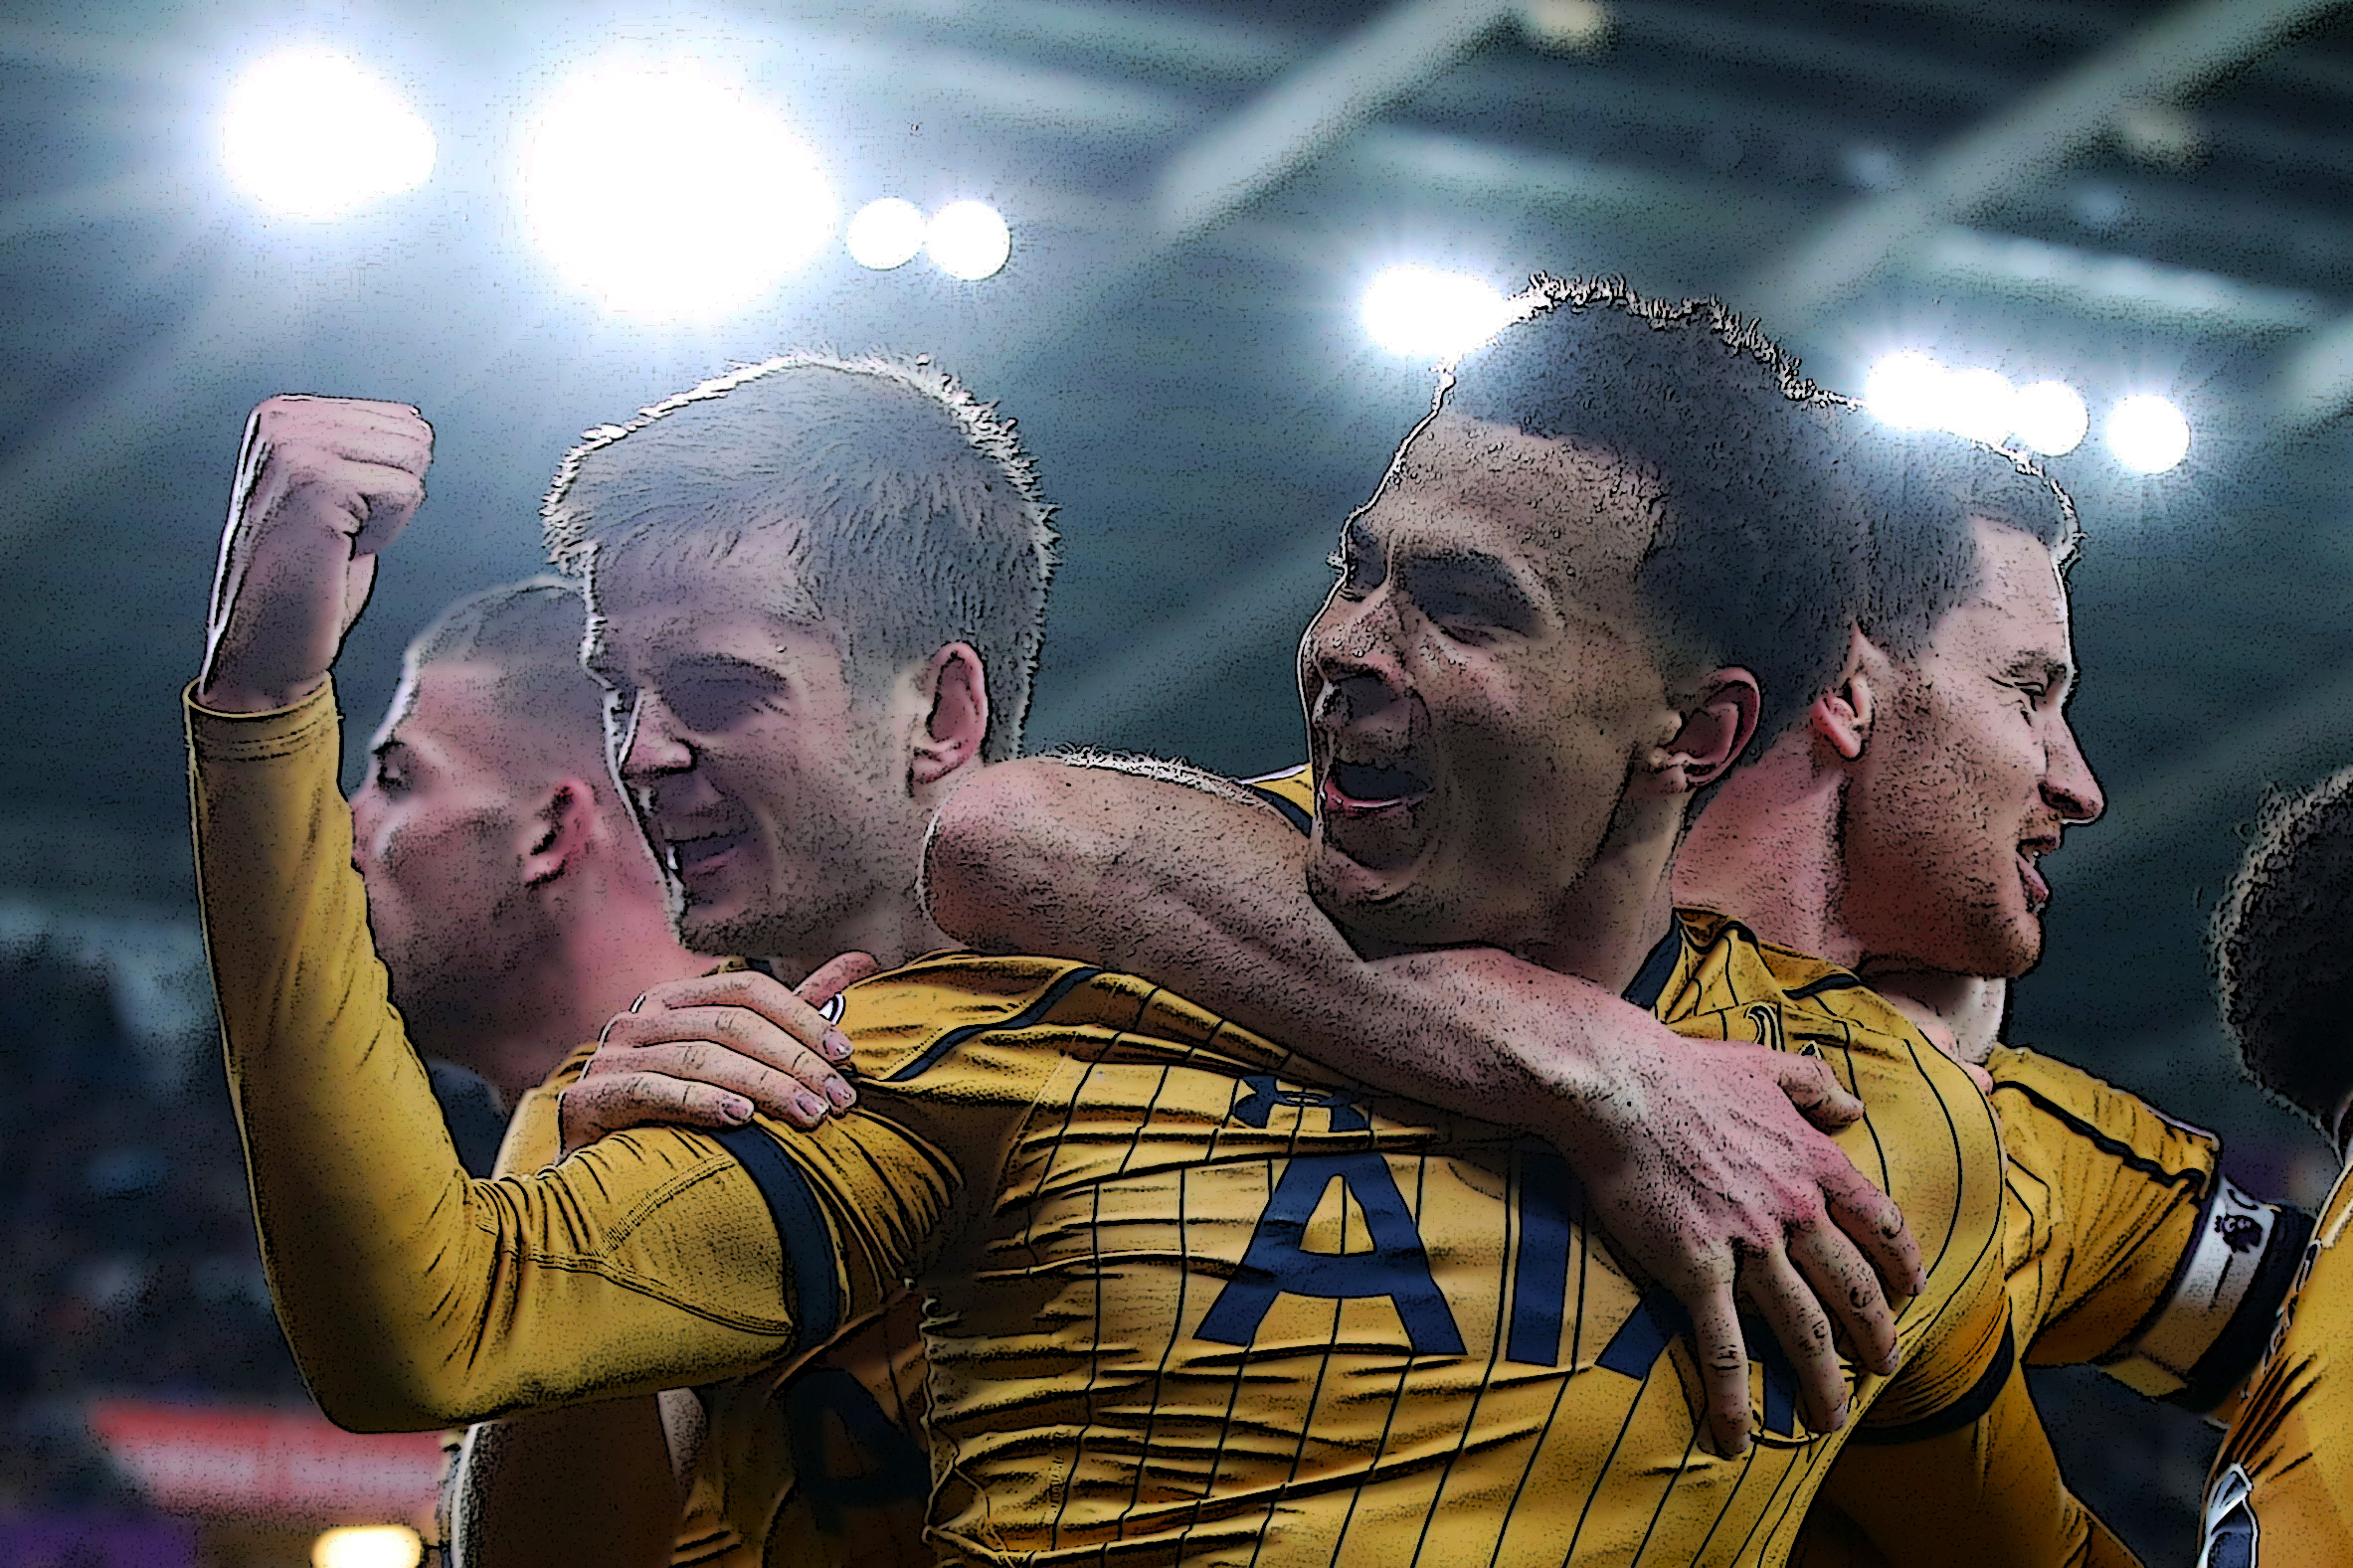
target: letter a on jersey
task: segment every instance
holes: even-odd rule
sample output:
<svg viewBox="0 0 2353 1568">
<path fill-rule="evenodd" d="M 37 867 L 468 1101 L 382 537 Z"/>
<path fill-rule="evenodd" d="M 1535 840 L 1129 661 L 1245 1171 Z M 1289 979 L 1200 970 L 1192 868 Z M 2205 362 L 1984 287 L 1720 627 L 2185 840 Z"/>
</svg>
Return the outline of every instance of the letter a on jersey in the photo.
<svg viewBox="0 0 2353 1568">
<path fill-rule="evenodd" d="M 1202 1320 L 1196 1337 L 1219 1343 L 1248 1345 L 1279 1295 L 1333 1300 L 1388 1297 L 1417 1355 L 1461 1354 L 1465 1346 L 1453 1314 L 1436 1285 L 1420 1233 L 1384 1158 L 1374 1151 L 1300 1155 L 1287 1163 L 1256 1225 L 1240 1265 Z M 1327 1110 L 1332 1132 L 1364 1131 L 1370 1126 L 1365 1114 L 1345 1095 L 1279 1088 L 1271 1077 L 1260 1075 L 1245 1080 L 1249 1093 L 1233 1110 L 1237 1120 L 1264 1129 L 1276 1105 Z M 1304 1244 L 1309 1223 L 1335 1181 L 1362 1215 L 1373 1251 L 1342 1254 L 1309 1251 Z"/>
</svg>

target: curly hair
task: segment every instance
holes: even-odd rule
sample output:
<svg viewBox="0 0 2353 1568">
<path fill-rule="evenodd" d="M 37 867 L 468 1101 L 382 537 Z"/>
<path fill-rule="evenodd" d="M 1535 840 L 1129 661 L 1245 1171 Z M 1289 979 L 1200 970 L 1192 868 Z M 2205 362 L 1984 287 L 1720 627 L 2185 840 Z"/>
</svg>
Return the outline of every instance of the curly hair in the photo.
<svg viewBox="0 0 2353 1568">
<path fill-rule="evenodd" d="M 1763 696 L 1752 757 L 1761 753 L 1839 674 L 1857 600 L 1866 533 L 1853 496 L 1838 484 L 1830 422 L 1843 401 L 1814 386 L 1761 328 L 1711 297 L 1668 302 L 1644 298 L 1619 278 L 1562 278 L 1538 273 L 1505 327 L 1446 371 L 1433 409 L 1598 449 L 1629 471 L 1656 525 L 1637 580 L 1662 649 L 1687 670 L 1738 664 L 1756 674 Z"/>
<path fill-rule="evenodd" d="M 2353 1084 L 2353 1050 L 2347 1043 L 2347 1018 L 2353 1015 L 2353 946 L 2344 941 L 2343 924 L 2353 909 L 2353 767 L 2298 795 L 2274 792 L 2264 803 L 2246 856 L 2213 918 L 2211 955 L 2223 1022 L 2251 1079 L 2330 1132 L 2327 1121 Z"/>
</svg>

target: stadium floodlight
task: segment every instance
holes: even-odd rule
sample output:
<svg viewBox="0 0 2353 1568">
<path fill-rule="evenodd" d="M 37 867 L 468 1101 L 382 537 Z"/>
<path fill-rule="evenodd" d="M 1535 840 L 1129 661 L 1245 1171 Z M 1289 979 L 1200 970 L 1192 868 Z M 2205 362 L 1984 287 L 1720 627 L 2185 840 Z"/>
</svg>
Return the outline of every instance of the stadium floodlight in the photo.
<svg viewBox="0 0 2353 1568">
<path fill-rule="evenodd" d="M 519 191 L 527 225 L 560 277 L 616 313 L 656 320 L 717 318 L 760 299 L 825 245 L 836 221 L 836 203 L 814 153 L 794 134 L 778 107 L 699 62 L 624 55 L 610 56 L 575 70 L 541 103 L 525 129 Z"/>
<path fill-rule="evenodd" d="M 230 90 L 221 126 L 223 163 L 232 184 L 272 214 L 306 220 L 336 219 L 424 183 L 436 165 L 437 143 L 431 127 L 389 85 L 344 56 L 323 48 L 293 47 L 269 55 L 244 73 Z"/>
<path fill-rule="evenodd" d="M 2014 429 L 2025 445 L 2046 455 L 2062 455 L 2075 450 L 2088 431 L 2088 413 L 2082 397 L 2070 385 L 2056 381 L 2042 381 L 2018 390 L 2013 401 Z"/>
<path fill-rule="evenodd" d="M 1504 324 L 1512 305 L 1501 292 L 1480 277 L 1415 264 L 1386 267 L 1369 281 L 1359 304 L 1360 320 L 1374 342 L 1389 353 L 1441 359 L 1451 358 L 1481 343 Z"/>
<path fill-rule="evenodd" d="M 867 203 L 851 218 L 844 235 L 847 252 L 859 264 L 872 269 L 892 269 L 904 264 L 922 251 L 925 242 L 926 222 L 923 213 L 914 204 L 898 198 L 885 198 Z"/>
<path fill-rule="evenodd" d="M 1933 358 L 1918 351 L 1903 351 L 1886 356 L 1874 365 L 1866 380 L 1864 403 L 1879 421 L 1900 431 L 1940 428 L 1944 421 L 1946 369 Z"/>
<path fill-rule="evenodd" d="M 417 1568 L 423 1557 L 423 1543 L 417 1531 L 401 1524 L 339 1527 L 327 1530 L 315 1540 L 310 1557 L 314 1568 Z"/>
<path fill-rule="evenodd" d="M 2110 412 L 2104 431 L 2111 453 L 2127 468 L 2142 474 L 2161 473 L 2181 463 L 2190 444 L 2190 430 L 2185 417 L 2172 403 L 2161 397 L 2143 394 L 2124 398 Z"/>
<path fill-rule="evenodd" d="M 1942 407 L 1938 425 L 1952 434 L 1990 443 L 1999 443 L 2011 434 L 2015 423 L 2015 391 L 2006 378 L 1988 368 L 1954 371 L 1945 378 L 1942 391 Z"/>
<path fill-rule="evenodd" d="M 978 281 L 994 274 L 1005 264 L 1010 253 L 1010 232 L 1003 218 L 988 204 L 972 199 L 949 204 L 933 215 L 927 227 L 926 248 L 934 261 L 955 278 Z"/>
</svg>

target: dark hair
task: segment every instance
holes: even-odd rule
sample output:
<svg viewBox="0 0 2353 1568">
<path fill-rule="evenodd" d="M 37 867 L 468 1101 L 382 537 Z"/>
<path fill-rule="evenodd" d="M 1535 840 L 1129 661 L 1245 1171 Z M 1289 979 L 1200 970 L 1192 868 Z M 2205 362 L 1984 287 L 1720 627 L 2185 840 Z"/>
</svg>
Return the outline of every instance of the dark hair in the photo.
<svg viewBox="0 0 2353 1568">
<path fill-rule="evenodd" d="M 592 755 L 601 755 L 603 693 L 580 663 L 586 612 L 579 583 L 545 575 L 480 591 L 452 603 L 408 645 L 403 667 L 411 673 L 427 665 L 463 662 L 483 665 L 497 672 L 492 694 L 501 714 L 558 737 Z"/>
<path fill-rule="evenodd" d="M 2344 770 L 2299 796 L 2274 793 L 2266 800 L 2245 858 L 2214 916 L 2211 955 L 2224 1026 L 2237 1045 L 2247 1074 L 2270 1093 L 2323 1124 L 2353 1082 L 2353 1043 L 2346 1038 L 2353 1011 L 2353 949 L 2344 942 L 2343 924 L 2353 909 L 2353 769 Z"/>
<path fill-rule="evenodd" d="M 566 457 L 543 507 L 547 548 L 558 569 L 574 575 L 640 545 L 659 551 L 692 544 L 729 548 L 755 529 L 781 528 L 789 534 L 796 584 L 780 587 L 776 610 L 832 636 L 848 677 L 868 691 L 881 690 L 906 666 L 952 641 L 969 641 L 982 655 L 991 710 L 983 756 L 996 761 L 1016 754 L 1038 650 L 1055 535 L 1012 425 L 927 361 L 793 353 L 716 378 L 646 410 L 627 425 L 600 428 Z"/>
<path fill-rule="evenodd" d="M 1839 402 L 1798 376 L 1797 365 L 1760 331 L 1714 299 L 1645 300 L 1619 279 L 1564 279 L 1538 274 L 1512 322 L 1452 368 L 1437 405 L 1441 411 L 1601 449 L 1631 472 L 1658 524 L 1637 578 L 1663 650 L 1692 669 L 1740 664 L 1757 676 L 1762 695 L 1754 758 L 1834 680 L 1844 662 L 1860 568 L 1862 525 L 1834 479 L 1828 411 Z"/>
<path fill-rule="evenodd" d="M 1840 473 L 1865 518 L 1868 538 L 1856 624 L 1889 654 L 1907 663 L 1918 658 L 1941 618 L 1980 587 L 1981 570 L 1974 518 L 2027 532 L 2046 546 L 2064 568 L 2082 541 L 2076 511 L 2066 492 L 2028 458 L 1996 446 L 1937 432 L 1898 432 L 1881 425 L 1841 399 L 1834 421 Z"/>
</svg>

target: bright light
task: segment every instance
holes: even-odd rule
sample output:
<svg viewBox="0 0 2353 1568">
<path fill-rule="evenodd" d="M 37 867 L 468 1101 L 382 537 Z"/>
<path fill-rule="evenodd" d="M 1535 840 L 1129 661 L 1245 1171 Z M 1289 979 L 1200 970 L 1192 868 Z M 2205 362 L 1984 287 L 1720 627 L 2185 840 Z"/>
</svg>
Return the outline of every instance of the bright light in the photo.
<svg viewBox="0 0 2353 1568">
<path fill-rule="evenodd" d="M 851 218 L 845 233 L 846 250 L 861 265 L 874 269 L 891 269 L 910 261 L 923 248 L 926 229 L 924 215 L 914 204 L 898 198 L 884 198 L 866 204 Z"/>
<path fill-rule="evenodd" d="M 1503 294 L 1481 278 L 1408 263 L 1383 270 L 1370 281 L 1360 301 L 1360 320 L 1376 344 L 1391 353 L 1442 359 L 1458 355 L 1481 343 L 1503 325 L 1512 307 Z"/>
<path fill-rule="evenodd" d="M 1941 425 L 1947 372 L 1937 361 L 1922 352 L 1908 351 L 1888 355 L 1876 364 L 1867 377 L 1864 402 L 1878 419 L 1898 430 L 1933 429 Z"/>
<path fill-rule="evenodd" d="M 1999 443 L 2010 435 L 2014 424 L 2014 391 L 2007 379 L 1997 372 L 1985 369 L 1955 371 L 1945 378 L 1940 427 L 1953 434 L 1990 443 Z"/>
<path fill-rule="evenodd" d="M 580 69 L 558 85 L 526 129 L 520 189 L 526 220 L 547 257 L 567 282 L 619 313 L 654 319 L 716 318 L 764 296 L 825 244 L 836 220 L 836 203 L 813 152 L 793 134 L 778 108 L 698 63 L 616 56 Z"/>
<path fill-rule="evenodd" d="M 313 1545 L 311 1559 L 314 1568 L 417 1568 L 424 1554 L 420 1534 L 406 1526 L 395 1524 L 333 1528 L 324 1532 Z"/>
<path fill-rule="evenodd" d="M 926 245 L 932 260 L 951 275 L 966 280 L 978 280 L 993 275 L 1004 265 L 1010 251 L 1010 233 L 1002 217 L 985 203 L 969 200 L 952 203 L 933 216 L 929 223 Z"/>
<path fill-rule="evenodd" d="M 2076 449 L 2088 430 L 2088 413 L 2082 398 L 2069 384 L 2045 380 L 2018 390 L 2013 401 L 2014 428 L 2021 440 L 2035 451 L 2050 455 L 2061 455 Z"/>
<path fill-rule="evenodd" d="M 2107 443 L 2118 461 L 2133 471 L 2150 474 L 2166 471 L 2184 460 L 2190 441 L 2190 429 L 2183 414 L 2167 400 L 2153 395 L 2137 395 L 2123 399 L 2110 412 L 2105 429 Z"/>
<path fill-rule="evenodd" d="M 231 89 L 222 124 L 222 153 L 230 182 L 265 208 L 282 216 L 314 220 L 337 218 L 423 183 L 434 169 L 437 147 L 432 129 L 389 85 L 339 54 L 316 48 L 292 48 L 271 55 L 247 71 Z"/>
</svg>

